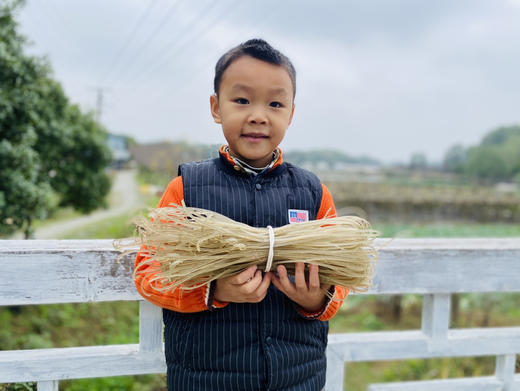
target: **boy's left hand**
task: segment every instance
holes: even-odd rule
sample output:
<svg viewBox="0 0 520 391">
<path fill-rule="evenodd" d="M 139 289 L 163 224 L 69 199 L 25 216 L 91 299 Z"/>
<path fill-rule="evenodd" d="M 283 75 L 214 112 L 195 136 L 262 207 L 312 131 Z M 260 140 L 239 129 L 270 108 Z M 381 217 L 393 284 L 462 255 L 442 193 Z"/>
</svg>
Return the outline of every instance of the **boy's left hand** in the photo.
<svg viewBox="0 0 520 391">
<path fill-rule="evenodd" d="M 271 282 L 290 299 L 300 305 L 306 312 L 315 312 L 323 308 L 326 302 L 326 297 L 322 289 L 329 290 L 331 285 L 321 287 L 319 279 L 319 269 L 318 265 L 309 264 L 309 282 L 305 278 L 305 265 L 301 262 L 295 263 L 295 283 L 291 282 L 288 277 L 286 268 L 282 265 L 277 266 L 278 277 L 273 275 Z"/>
</svg>

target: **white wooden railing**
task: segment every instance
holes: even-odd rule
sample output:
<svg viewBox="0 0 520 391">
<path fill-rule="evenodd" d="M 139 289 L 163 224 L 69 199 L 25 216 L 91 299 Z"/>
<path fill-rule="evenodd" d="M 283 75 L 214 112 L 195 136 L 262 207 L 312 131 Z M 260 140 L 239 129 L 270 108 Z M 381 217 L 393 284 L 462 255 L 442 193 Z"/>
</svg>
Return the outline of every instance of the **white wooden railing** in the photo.
<svg viewBox="0 0 520 391">
<path fill-rule="evenodd" d="M 342 391 L 345 377 L 345 366 L 350 362 L 462 356 L 496 356 L 496 376 L 429 381 L 374 384 L 369 386 L 369 391 L 448 390 L 467 391 L 502 390 L 507 391 L 520 390 L 520 375 L 515 373 L 516 356 L 520 351 L 520 327 L 464 329 L 449 329 L 450 294 L 465 292 L 520 292 L 520 239 L 398 239 L 391 241 L 381 239 L 376 244 L 382 248 L 372 290 L 368 294 L 423 294 L 422 330 L 403 331 L 330 334 L 328 350 L 327 390 Z M 0 383 L 36 381 L 40 390 L 58 391 L 58 381 L 65 379 L 157 373 L 165 373 L 165 367 L 162 336 L 162 317 L 160 309 L 142 300 L 135 290 L 131 277 L 133 258 L 127 258 L 120 263 L 116 262 L 117 253 L 109 240 L 53 241 L 6 241 L 0 241 L 0 269 L 3 273 L 0 283 L 0 306 L 59 303 L 140 300 L 140 339 L 138 344 L 9 351 L 0 351 Z"/>
</svg>

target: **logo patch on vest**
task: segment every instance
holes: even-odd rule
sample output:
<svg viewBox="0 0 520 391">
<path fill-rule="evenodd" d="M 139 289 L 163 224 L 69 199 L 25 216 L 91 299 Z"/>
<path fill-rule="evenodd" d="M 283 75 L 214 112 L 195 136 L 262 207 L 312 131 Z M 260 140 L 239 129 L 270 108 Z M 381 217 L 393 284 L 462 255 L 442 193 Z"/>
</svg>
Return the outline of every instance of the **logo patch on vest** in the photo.
<svg viewBox="0 0 520 391">
<path fill-rule="evenodd" d="M 309 221 L 309 214 L 308 210 L 302 210 L 290 209 L 288 210 L 289 222 L 291 224 L 300 223 Z"/>
</svg>

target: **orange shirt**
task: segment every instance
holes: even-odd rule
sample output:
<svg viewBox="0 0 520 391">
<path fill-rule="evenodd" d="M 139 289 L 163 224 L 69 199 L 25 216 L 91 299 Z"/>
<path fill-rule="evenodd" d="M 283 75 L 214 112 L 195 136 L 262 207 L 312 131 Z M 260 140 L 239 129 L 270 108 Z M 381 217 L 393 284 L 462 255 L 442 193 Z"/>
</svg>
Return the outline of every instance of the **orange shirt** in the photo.
<svg viewBox="0 0 520 391">
<path fill-rule="evenodd" d="M 164 292 L 160 292 L 153 288 L 150 281 L 155 276 L 152 269 L 159 264 L 148 263 L 140 265 L 147 257 L 138 252 L 135 262 L 136 274 L 134 282 L 139 293 L 146 299 L 154 304 L 167 309 L 179 312 L 198 312 L 210 309 L 225 307 L 228 303 L 213 299 L 212 303 L 208 303 L 209 295 L 209 284 L 197 289 L 187 291 L 180 289 Z M 310 313 L 298 308 L 299 312 L 304 316 L 311 319 L 328 320 L 336 314 L 348 293 L 348 289 L 341 286 L 335 286 L 333 300 L 329 300 L 324 308 L 318 312 Z M 182 177 L 178 176 L 172 180 L 163 194 L 157 207 L 165 207 L 172 203 L 181 205 L 184 198 Z M 323 193 L 320 208 L 317 215 L 317 219 L 336 216 L 336 212 L 332 197 L 326 186 L 322 184 Z M 230 155 L 221 148 L 220 153 L 224 155 L 232 165 L 237 164 Z M 271 169 L 282 163 L 281 151 L 279 157 Z M 160 281 L 154 281 L 154 285 L 161 287 Z"/>
</svg>

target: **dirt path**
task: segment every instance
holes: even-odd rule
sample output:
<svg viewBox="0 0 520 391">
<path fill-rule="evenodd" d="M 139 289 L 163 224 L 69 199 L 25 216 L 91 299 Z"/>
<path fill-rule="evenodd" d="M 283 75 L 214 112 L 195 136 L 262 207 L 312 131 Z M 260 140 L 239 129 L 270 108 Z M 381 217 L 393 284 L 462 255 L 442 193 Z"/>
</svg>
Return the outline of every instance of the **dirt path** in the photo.
<svg viewBox="0 0 520 391">
<path fill-rule="evenodd" d="M 60 222 L 42 227 L 36 230 L 34 234 L 34 239 L 56 239 L 61 237 L 71 231 L 76 230 L 86 225 L 109 218 L 118 216 L 132 209 L 142 206 L 139 197 L 139 190 L 135 178 L 136 173 L 134 170 L 118 171 L 115 176 L 110 195 L 110 200 L 117 200 L 110 203 L 114 206 L 108 209 L 96 211 L 88 215 L 73 219 Z"/>
</svg>

